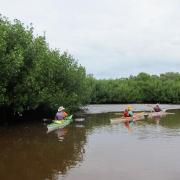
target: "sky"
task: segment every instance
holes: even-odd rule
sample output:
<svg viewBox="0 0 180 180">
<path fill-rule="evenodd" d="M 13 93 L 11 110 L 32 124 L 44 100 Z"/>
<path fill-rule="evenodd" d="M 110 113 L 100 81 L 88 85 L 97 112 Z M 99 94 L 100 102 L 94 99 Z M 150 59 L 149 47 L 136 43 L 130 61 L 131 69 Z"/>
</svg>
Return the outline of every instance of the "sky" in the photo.
<svg viewBox="0 0 180 180">
<path fill-rule="evenodd" d="M 32 23 L 35 30 L 35 35 L 41 35 L 46 34 L 46 39 L 50 47 L 60 49 L 60 51 L 68 51 L 80 64 L 86 68 L 88 74 L 93 74 L 97 79 L 127 77 L 131 75 L 136 75 L 140 72 L 145 72 L 151 74 L 158 74 L 168 72 L 180 72 L 180 0 L 85 0 L 10 0 L 0 0 L 0 14 L 9 17 L 11 20 L 18 19 L 26 25 Z"/>
</svg>

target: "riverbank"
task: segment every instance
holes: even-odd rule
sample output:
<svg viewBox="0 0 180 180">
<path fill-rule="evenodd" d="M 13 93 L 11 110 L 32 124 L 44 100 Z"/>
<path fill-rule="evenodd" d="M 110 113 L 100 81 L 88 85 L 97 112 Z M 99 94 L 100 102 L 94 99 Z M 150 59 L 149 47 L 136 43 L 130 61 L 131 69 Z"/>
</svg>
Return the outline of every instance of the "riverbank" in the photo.
<svg viewBox="0 0 180 180">
<path fill-rule="evenodd" d="M 103 113 L 116 112 L 120 112 L 124 111 L 124 110 L 127 106 L 127 104 L 92 104 L 94 105 L 89 105 L 85 106 L 86 112 L 88 114 L 96 114 Z M 133 110 L 136 111 L 152 111 L 152 107 L 151 109 L 150 105 L 153 106 L 156 104 L 130 104 L 133 106 Z M 180 104 L 162 104 L 160 105 L 162 109 L 170 110 L 175 109 L 180 109 Z"/>
</svg>

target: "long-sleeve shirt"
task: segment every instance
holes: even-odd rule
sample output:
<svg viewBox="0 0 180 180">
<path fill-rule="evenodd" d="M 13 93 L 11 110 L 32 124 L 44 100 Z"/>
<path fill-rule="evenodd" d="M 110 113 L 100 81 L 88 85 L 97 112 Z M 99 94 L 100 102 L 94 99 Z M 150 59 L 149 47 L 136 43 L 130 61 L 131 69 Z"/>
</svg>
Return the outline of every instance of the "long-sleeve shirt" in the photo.
<svg viewBox="0 0 180 180">
<path fill-rule="evenodd" d="M 57 112 L 55 118 L 55 119 L 59 120 L 63 120 L 67 115 L 67 113 L 65 112 Z"/>
</svg>

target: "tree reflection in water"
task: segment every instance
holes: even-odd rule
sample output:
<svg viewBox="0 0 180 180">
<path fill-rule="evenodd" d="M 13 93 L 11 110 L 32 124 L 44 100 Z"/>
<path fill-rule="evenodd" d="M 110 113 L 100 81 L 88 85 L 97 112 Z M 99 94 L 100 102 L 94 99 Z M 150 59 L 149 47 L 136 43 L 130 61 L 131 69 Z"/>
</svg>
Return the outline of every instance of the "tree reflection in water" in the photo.
<svg viewBox="0 0 180 180">
<path fill-rule="evenodd" d="M 37 179 L 35 180 L 44 179 L 56 179 L 57 175 L 62 174 L 60 175 L 66 174 L 69 169 L 75 166 L 83 160 L 83 155 L 85 152 L 84 147 L 86 143 L 86 133 L 85 128 L 75 128 L 74 126 L 70 126 L 66 129 L 62 131 L 58 131 L 58 137 L 64 137 L 64 139 L 61 143 L 57 139 L 57 133 L 46 134 L 46 129 L 40 124 L 30 124 L 25 126 L 15 127 L 7 129 L 0 129 L 0 145 L 1 149 L 0 154 L 0 179 L 11 179 L 15 180 L 24 179 Z"/>
<path fill-rule="evenodd" d="M 41 123 L 33 123 L 6 128 L 0 128 L 0 179 L 8 179 L 18 180 L 23 179 L 30 180 L 34 179 L 38 180 L 45 179 L 57 179 L 66 175 L 71 168 L 81 164 L 84 159 L 84 155 L 86 152 L 86 148 L 92 148 L 87 146 L 87 140 L 93 133 L 106 134 L 108 131 L 108 137 L 111 138 L 111 133 L 117 134 L 117 139 L 119 139 L 119 135 L 123 135 L 122 129 L 124 128 L 123 124 L 115 126 L 111 126 L 110 119 L 114 116 L 110 113 L 105 113 L 107 114 L 89 115 L 86 120 L 82 125 L 72 124 L 62 131 L 59 131 L 46 134 L 46 127 Z M 179 136 L 180 122 L 180 111 L 176 111 L 174 115 L 170 115 L 161 119 L 158 126 L 155 126 L 155 120 L 136 121 L 136 126 L 130 124 L 126 124 L 126 128 L 131 129 L 135 127 L 134 136 L 141 140 L 145 139 L 162 138 L 162 131 L 166 137 L 166 135 Z M 109 147 L 106 139 L 102 139 L 105 144 Z M 58 139 L 63 138 L 63 141 L 59 142 Z M 173 130 L 177 128 L 177 132 Z"/>
</svg>

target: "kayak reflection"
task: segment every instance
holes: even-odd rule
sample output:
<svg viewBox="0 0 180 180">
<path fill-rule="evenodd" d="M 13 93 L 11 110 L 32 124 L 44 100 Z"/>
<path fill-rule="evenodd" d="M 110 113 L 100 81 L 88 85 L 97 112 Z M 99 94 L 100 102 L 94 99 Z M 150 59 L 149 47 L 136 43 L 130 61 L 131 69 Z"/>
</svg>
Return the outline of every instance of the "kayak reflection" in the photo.
<svg viewBox="0 0 180 180">
<path fill-rule="evenodd" d="M 159 124 L 161 119 L 164 117 L 166 117 L 168 113 L 163 112 L 165 113 L 155 112 L 153 114 L 152 112 L 149 116 L 149 119 L 154 120 L 157 125 Z"/>
<path fill-rule="evenodd" d="M 68 132 L 68 129 L 66 128 L 62 128 L 64 129 L 60 129 L 56 130 L 56 133 L 59 141 L 63 141 L 65 137 L 65 136 Z"/>
<path fill-rule="evenodd" d="M 131 128 L 134 126 L 135 122 L 133 121 L 126 121 L 128 122 L 124 122 L 124 127 L 128 129 L 128 132 L 132 132 L 133 129 Z"/>
</svg>

